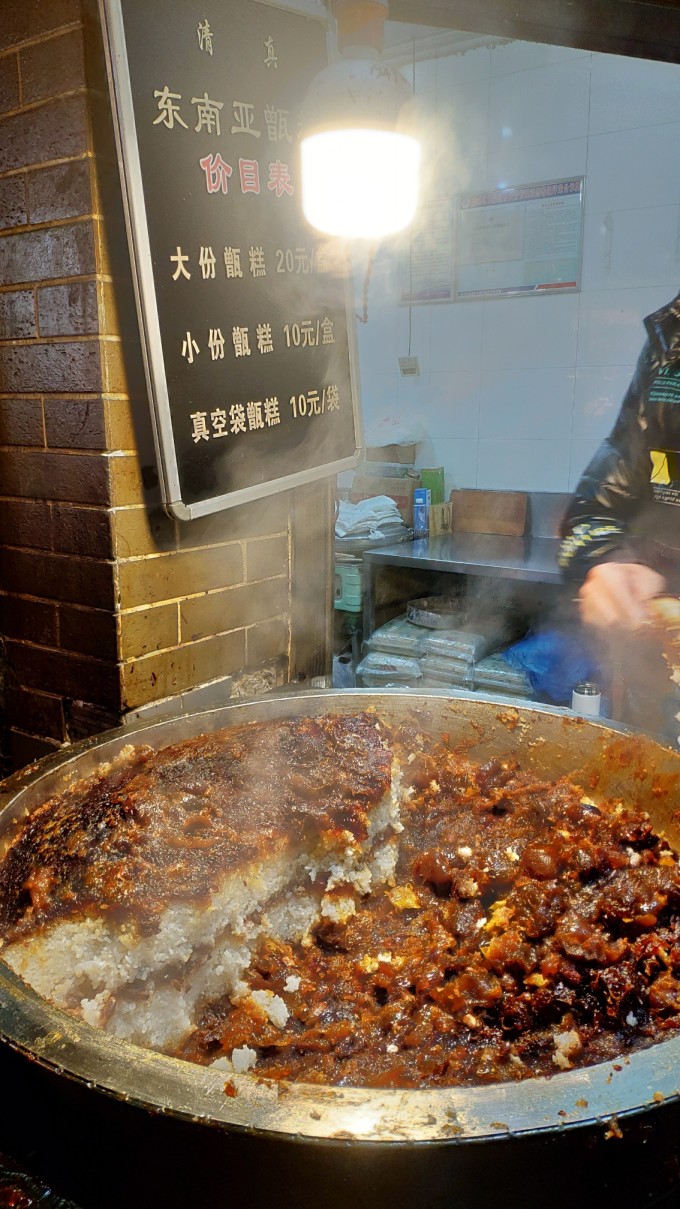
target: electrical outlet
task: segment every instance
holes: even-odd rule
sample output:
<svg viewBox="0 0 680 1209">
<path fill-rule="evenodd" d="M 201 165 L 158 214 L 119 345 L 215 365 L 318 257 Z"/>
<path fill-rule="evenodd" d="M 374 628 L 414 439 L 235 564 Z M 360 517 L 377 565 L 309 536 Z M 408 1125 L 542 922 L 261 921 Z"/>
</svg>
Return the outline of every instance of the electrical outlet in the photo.
<svg viewBox="0 0 680 1209">
<path fill-rule="evenodd" d="M 406 357 L 398 357 L 400 372 L 402 376 L 419 376 L 419 364 L 417 356 L 410 356 Z"/>
</svg>

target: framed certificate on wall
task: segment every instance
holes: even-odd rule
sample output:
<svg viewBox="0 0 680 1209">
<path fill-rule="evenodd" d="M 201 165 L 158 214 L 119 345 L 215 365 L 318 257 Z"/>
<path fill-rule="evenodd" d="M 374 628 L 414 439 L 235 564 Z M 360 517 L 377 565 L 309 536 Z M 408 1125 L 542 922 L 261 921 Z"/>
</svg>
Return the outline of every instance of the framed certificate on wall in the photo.
<svg viewBox="0 0 680 1209">
<path fill-rule="evenodd" d="M 580 289 L 584 177 L 566 179 L 465 194 L 458 198 L 455 247 L 455 301 L 576 291 Z"/>
</svg>

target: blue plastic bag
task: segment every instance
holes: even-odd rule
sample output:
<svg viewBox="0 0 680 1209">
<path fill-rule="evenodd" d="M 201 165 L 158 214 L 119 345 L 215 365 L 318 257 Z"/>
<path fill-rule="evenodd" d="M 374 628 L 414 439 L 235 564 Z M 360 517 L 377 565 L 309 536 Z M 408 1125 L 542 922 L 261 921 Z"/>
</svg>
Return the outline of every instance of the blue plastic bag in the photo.
<svg viewBox="0 0 680 1209">
<path fill-rule="evenodd" d="M 505 658 L 512 667 L 525 672 L 535 693 L 546 696 L 556 703 L 571 702 L 572 687 L 581 682 L 600 679 L 600 669 L 582 630 L 545 629 L 537 633 L 531 633 L 503 652 Z"/>
</svg>

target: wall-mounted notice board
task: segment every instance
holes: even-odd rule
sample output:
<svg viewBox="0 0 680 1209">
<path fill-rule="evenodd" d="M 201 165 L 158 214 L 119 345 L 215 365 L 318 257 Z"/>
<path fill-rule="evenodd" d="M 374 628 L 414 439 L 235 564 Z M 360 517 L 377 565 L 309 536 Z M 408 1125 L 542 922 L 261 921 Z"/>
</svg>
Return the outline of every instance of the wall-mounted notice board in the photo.
<svg viewBox="0 0 680 1209">
<path fill-rule="evenodd" d="M 327 10 L 310 0 L 143 0 L 100 0 L 143 348 L 166 508 L 182 521 L 321 478 L 355 465 L 361 441 L 347 259 L 336 242 L 325 240 L 306 223 L 301 210 L 299 147 L 301 104 L 310 81 L 327 61 Z"/>
<path fill-rule="evenodd" d="M 582 227 L 583 177 L 565 179 L 467 194 L 459 197 L 456 246 L 455 295 L 457 301 L 473 299 L 574 291 L 580 287 Z"/>
<path fill-rule="evenodd" d="M 422 203 L 416 220 L 403 248 L 400 263 L 400 304 L 427 304 L 453 301 L 453 257 L 454 203 L 452 198 L 438 198 Z"/>
</svg>

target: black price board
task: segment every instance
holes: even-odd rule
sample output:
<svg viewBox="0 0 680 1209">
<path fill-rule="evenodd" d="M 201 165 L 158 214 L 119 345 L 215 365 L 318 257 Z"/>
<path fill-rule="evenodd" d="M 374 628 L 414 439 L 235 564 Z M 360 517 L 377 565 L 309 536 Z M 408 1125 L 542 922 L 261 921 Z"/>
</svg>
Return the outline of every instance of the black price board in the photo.
<svg viewBox="0 0 680 1209">
<path fill-rule="evenodd" d="M 348 261 L 343 249 L 311 228 L 301 212 L 300 109 L 309 83 L 327 61 L 327 11 L 313 0 L 283 3 L 258 0 L 100 0 L 103 20 L 139 316 L 166 508 L 183 521 L 353 467 L 361 444 Z"/>
</svg>

